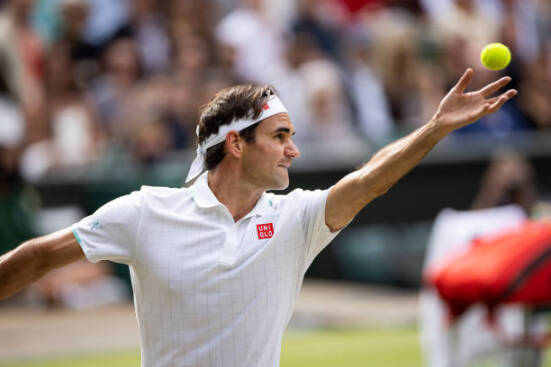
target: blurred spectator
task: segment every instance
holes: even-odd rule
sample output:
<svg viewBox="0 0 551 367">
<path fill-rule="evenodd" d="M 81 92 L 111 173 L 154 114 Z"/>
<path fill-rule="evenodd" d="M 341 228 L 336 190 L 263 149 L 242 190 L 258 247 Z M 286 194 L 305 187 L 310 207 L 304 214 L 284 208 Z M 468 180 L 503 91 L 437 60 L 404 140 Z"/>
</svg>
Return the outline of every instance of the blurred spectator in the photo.
<svg viewBox="0 0 551 367">
<path fill-rule="evenodd" d="M 433 101 L 441 96 L 443 91 L 439 72 L 426 63 L 422 57 L 421 46 L 421 36 L 425 30 L 425 26 L 417 16 L 420 14 L 413 14 L 400 7 L 392 7 L 386 8 L 380 6 L 368 8 L 362 19 L 372 42 L 371 49 L 373 70 L 380 76 L 386 94 L 391 115 L 396 127 L 403 130 L 410 130 L 420 125 L 426 117 L 434 112 L 435 108 Z"/>
<path fill-rule="evenodd" d="M 358 140 L 352 124 L 352 114 L 342 74 L 338 66 L 324 55 L 318 44 L 309 32 L 300 32 L 293 35 L 287 51 L 286 63 L 275 73 L 270 78 L 277 89 L 291 116 L 297 132 L 296 141 L 303 141 L 322 142 L 328 139 L 343 139 Z"/>
<path fill-rule="evenodd" d="M 165 20 L 159 11 L 159 2 L 152 0 L 134 0 L 132 4 L 132 20 L 131 27 L 139 49 L 143 65 L 144 73 L 148 75 L 162 72 L 167 70 L 170 64 L 170 57 L 171 47 L 167 32 L 164 26 Z"/>
<path fill-rule="evenodd" d="M 56 57 L 49 57 L 46 70 L 45 93 L 48 97 L 47 119 L 49 123 L 49 134 L 48 138 L 30 145 L 26 150 L 22 158 L 22 173 L 26 179 L 34 181 L 50 171 L 61 168 L 75 168 L 96 160 L 101 150 L 102 138 L 91 107 L 84 99 L 83 94 L 76 81 L 70 55 L 70 49 L 63 42 L 53 46 L 50 51 Z"/>
<path fill-rule="evenodd" d="M 366 31 L 359 24 L 357 27 L 351 28 L 348 34 L 346 45 L 345 58 L 347 64 L 348 74 L 347 81 L 350 92 L 350 97 L 354 104 L 356 114 L 357 128 L 366 138 L 377 143 L 381 144 L 388 140 L 393 133 L 394 125 L 390 112 L 383 86 L 380 79 L 373 68 L 373 48 L 372 41 Z"/>
<path fill-rule="evenodd" d="M 468 65 L 479 65 L 479 51 L 487 44 L 499 40 L 499 23 L 497 23 L 495 17 L 488 17 L 477 5 L 477 0 L 455 0 L 448 11 L 440 16 L 434 19 L 434 23 L 435 27 L 434 32 L 442 36 L 444 40 L 459 37 L 464 40 L 465 54 Z"/>
<path fill-rule="evenodd" d="M 216 25 L 220 18 L 217 5 L 220 2 L 211 0 L 171 0 L 167 2 L 168 9 L 166 11 L 169 17 L 169 26 L 173 44 L 176 46 L 181 38 L 192 33 L 197 35 L 205 40 L 210 44 L 214 41 L 214 34 Z M 234 0 L 238 2 L 242 0 Z"/>
<path fill-rule="evenodd" d="M 541 53 L 534 62 L 527 64 L 523 71 L 523 78 L 520 82 L 519 89 L 519 104 L 523 111 L 534 125 L 541 129 L 547 129 L 551 128 L 551 104 L 548 102 L 551 101 L 551 42 L 547 41 L 547 44 L 542 47 Z"/>
<path fill-rule="evenodd" d="M 313 141 L 321 141 L 329 139 L 355 139 L 357 136 L 353 130 L 349 106 L 346 101 L 346 97 L 340 73 L 336 65 L 327 59 L 320 58 L 309 61 L 302 66 L 300 71 L 304 82 L 306 97 L 306 105 L 308 129 L 306 132 Z"/>
<path fill-rule="evenodd" d="M 122 147 L 129 151 L 136 162 L 146 164 L 155 163 L 162 159 L 173 146 L 172 136 L 170 130 L 171 117 L 169 113 L 172 106 L 173 90 L 171 81 L 164 77 L 157 77 L 140 83 L 130 90 L 120 104 L 114 131 L 114 136 Z"/>
<path fill-rule="evenodd" d="M 513 204 L 520 206 L 529 216 L 538 200 L 538 195 L 535 183 L 535 177 L 532 165 L 523 157 L 517 153 L 513 152 L 502 152 L 495 157 L 485 173 L 481 183 L 480 188 L 473 204 L 473 209 L 482 209 Z"/>
<path fill-rule="evenodd" d="M 193 129 L 201 105 L 221 87 L 248 82 L 274 84 L 281 94 L 296 126 L 298 140 L 324 140 L 331 135 L 366 139 L 382 145 L 390 136 L 406 133 L 431 117 L 444 93 L 468 66 L 476 69 L 473 90 L 502 74 L 511 75 L 520 95 L 497 113 L 459 132 L 510 139 L 517 133 L 550 127 L 551 71 L 550 61 L 551 7 L 546 0 L 290 0 L 278 2 L 262 0 L 173 0 L 162 2 L 150 0 L 4 0 L 0 17 L 0 109 L 6 112 L 6 123 L 0 126 L 0 135 L 17 137 L 19 146 L 54 140 L 56 126 L 68 125 L 77 136 L 100 137 L 90 160 L 98 159 L 100 150 L 115 151 L 121 146 L 138 155 L 136 161 L 155 161 L 167 156 L 165 151 L 192 147 L 195 137 Z M 64 53 L 58 64 L 70 68 L 73 92 L 84 107 L 78 111 L 64 102 L 70 97 L 45 97 L 42 92 L 51 90 L 51 80 L 44 80 L 45 61 L 42 40 L 50 49 Z M 505 42 L 514 51 L 511 65 L 503 72 L 488 71 L 479 62 L 479 50 L 486 42 Z M 132 124 L 142 120 L 158 121 L 141 130 Z M 161 144 L 158 152 L 136 146 L 150 146 L 149 138 Z M 82 121 L 91 121 L 92 130 L 75 127 L 89 124 Z M 134 111 L 142 111 L 144 115 L 134 119 Z M 74 155 L 74 161 L 87 161 Z"/>
<path fill-rule="evenodd" d="M 45 44 L 50 44 L 57 39 L 61 30 L 60 0 L 34 0 L 34 7 L 32 11 L 32 23 L 35 30 Z"/>
<path fill-rule="evenodd" d="M 112 135 L 116 128 L 115 124 L 123 101 L 131 91 L 142 75 L 142 66 L 139 51 L 135 41 L 131 38 L 127 37 L 123 37 L 114 40 L 106 49 L 102 57 L 102 74 L 90 84 L 90 92 L 93 102 L 98 111 L 103 127 L 108 134 Z"/>
<path fill-rule="evenodd" d="M 133 0 L 93 0 L 89 2 L 90 8 L 90 15 L 87 21 L 85 29 L 85 40 L 96 46 L 101 46 L 109 42 L 118 31 L 127 26 L 130 20 L 130 2 Z"/>
<path fill-rule="evenodd" d="M 540 42 L 540 46 L 548 42 L 551 36 L 551 21 L 548 20 L 551 19 L 551 3 L 546 0 L 535 0 L 536 14 L 536 18 L 535 20 Z"/>
<path fill-rule="evenodd" d="M 30 13 L 33 4 L 33 0 L 8 0 L 4 2 L 0 18 L 0 53 L 1 77 L 3 92 L 7 93 L 8 97 L 20 103 L 26 120 L 26 141 L 36 141 L 42 139 L 46 133 L 43 117 L 43 97 L 40 93 L 44 70 L 44 57 L 43 48 L 40 40 L 31 27 L 29 21 Z"/>
<path fill-rule="evenodd" d="M 536 15 L 536 0 L 502 0 L 503 13 L 501 22 L 500 39 L 504 43 L 510 48 L 515 58 L 524 63 L 534 61 L 538 54 L 540 41 L 537 30 Z"/>
<path fill-rule="evenodd" d="M 335 12 L 336 7 L 332 5 L 334 1 L 302 0 L 298 0 L 298 13 L 291 26 L 291 30 L 296 33 L 308 33 L 317 44 L 320 49 L 329 57 L 337 61 L 340 55 L 338 50 L 339 32 L 340 24 Z"/>
<path fill-rule="evenodd" d="M 99 67 L 98 58 L 100 54 L 100 48 L 94 45 L 85 39 L 84 31 L 89 15 L 90 7 L 89 0 L 60 0 L 61 26 L 61 31 L 58 42 L 68 44 L 71 61 L 74 66 L 75 77 L 78 84 L 83 87 L 99 74 Z"/>
<path fill-rule="evenodd" d="M 142 115 L 138 121 L 133 124 L 135 130 L 130 134 L 131 142 L 130 140 L 133 155 L 138 162 L 144 164 L 150 164 L 158 162 L 163 159 L 171 147 L 171 140 L 170 131 L 162 120 L 160 116 L 153 113 L 146 115 Z"/>
<path fill-rule="evenodd" d="M 443 82 L 448 88 L 457 77 L 468 67 L 474 68 L 477 77 L 471 88 L 476 90 L 505 72 L 497 72 L 486 69 L 481 64 L 479 54 L 484 45 L 491 42 L 498 42 L 503 28 L 499 16 L 487 17 L 489 10 L 485 10 L 477 0 L 456 0 L 448 10 L 451 15 L 443 13 L 441 18 L 435 19 L 432 30 L 436 34 L 440 34 L 442 38 L 440 41 L 442 45 L 440 57 L 443 71 Z M 520 131 L 532 130 L 533 126 L 518 105 L 518 100 L 514 99 L 496 114 L 481 119 L 477 123 L 456 131 L 454 135 L 474 133 L 500 139 L 510 138 Z M 511 64 L 506 73 L 514 77 L 512 88 L 520 77 L 517 67 L 522 67 L 514 57 Z M 505 7 L 509 13 L 504 13 L 511 15 L 512 8 Z M 494 6 L 494 11 L 500 7 Z"/>
<path fill-rule="evenodd" d="M 247 81 L 261 84 L 270 83 L 269 75 L 271 75 L 273 69 L 281 68 L 284 47 L 281 29 L 267 20 L 262 13 L 262 0 L 242 0 L 242 6 L 225 16 L 216 27 L 216 36 L 222 47 L 228 48 L 232 51 L 224 51 L 230 53 L 235 53 L 235 62 L 234 66 L 236 74 Z"/>
</svg>

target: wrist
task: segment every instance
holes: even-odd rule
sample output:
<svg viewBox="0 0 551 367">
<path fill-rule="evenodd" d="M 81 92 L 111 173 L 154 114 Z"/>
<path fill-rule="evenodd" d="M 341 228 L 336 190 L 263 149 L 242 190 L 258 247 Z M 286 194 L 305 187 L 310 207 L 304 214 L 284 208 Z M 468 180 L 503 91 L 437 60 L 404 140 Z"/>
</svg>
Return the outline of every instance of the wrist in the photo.
<svg viewBox="0 0 551 367">
<path fill-rule="evenodd" d="M 446 124 L 444 123 L 442 118 L 439 113 L 436 113 L 425 125 L 430 132 L 431 135 L 436 137 L 438 140 L 442 139 L 448 135 L 452 130 L 446 128 Z"/>
</svg>

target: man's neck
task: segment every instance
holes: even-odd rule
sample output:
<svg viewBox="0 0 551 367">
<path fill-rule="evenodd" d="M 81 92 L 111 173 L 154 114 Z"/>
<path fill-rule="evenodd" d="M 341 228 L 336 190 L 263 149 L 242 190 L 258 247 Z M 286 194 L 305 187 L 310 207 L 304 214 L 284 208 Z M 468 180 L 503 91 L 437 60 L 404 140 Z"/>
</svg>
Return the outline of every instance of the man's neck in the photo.
<svg viewBox="0 0 551 367">
<path fill-rule="evenodd" d="M 243 218 L 253 209 L 260 198 L 264 190 L 255 187 L 244 180 L 242 178 L 237 170 L 227 169 L 223 166 L 219 166 L 213 171 L 208 171 L 208 186 L 219 201 L 227 207 L 231 214 L 235 223 Z"/>
</svg>

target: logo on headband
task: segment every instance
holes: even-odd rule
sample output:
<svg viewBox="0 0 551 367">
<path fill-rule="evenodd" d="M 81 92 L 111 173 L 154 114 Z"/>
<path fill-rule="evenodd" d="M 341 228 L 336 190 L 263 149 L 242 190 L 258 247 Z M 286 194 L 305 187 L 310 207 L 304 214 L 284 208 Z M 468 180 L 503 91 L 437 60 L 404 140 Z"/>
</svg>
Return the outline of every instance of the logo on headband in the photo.
<svg viewBox="0 0 551 367">
<path fill-rule="evenodd" d="M 268 103 L 266 103 L 262 106 L 263 110 L 268 110 L 270 109 L 270 105 L 269 107 Z"/>
</svg>

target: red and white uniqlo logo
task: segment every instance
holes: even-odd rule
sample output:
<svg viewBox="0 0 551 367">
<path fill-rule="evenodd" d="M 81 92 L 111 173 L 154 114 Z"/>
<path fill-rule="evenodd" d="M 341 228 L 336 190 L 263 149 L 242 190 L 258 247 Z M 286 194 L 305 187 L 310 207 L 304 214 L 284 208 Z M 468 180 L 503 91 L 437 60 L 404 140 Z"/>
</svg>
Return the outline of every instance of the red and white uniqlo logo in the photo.
<svg viewBox="0 0 551 367">
<path fill-rule="evenodd" d="M 266 103 L 262 106 L 263 110 L 268 110 L 270 107 L 268 103 Z"/>
<path fill-rule="evenodd" d="M 258 239 L 267 239 L 272 237 L 274 233 L 273 224 L 271 223 L 267 223 L 265 224 L 261 224 L 257 225 L 257 229 Z"/>
</svg>

